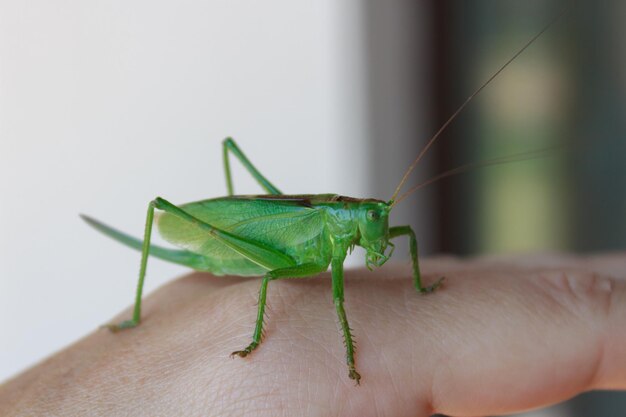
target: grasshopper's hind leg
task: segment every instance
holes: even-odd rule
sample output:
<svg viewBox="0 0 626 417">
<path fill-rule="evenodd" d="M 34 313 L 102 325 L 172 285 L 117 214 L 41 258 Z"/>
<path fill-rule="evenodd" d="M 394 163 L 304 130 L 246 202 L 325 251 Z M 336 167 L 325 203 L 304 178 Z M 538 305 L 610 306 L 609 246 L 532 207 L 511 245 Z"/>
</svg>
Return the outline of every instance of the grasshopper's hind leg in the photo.
<svg viewBox="0 0 626 417">
<path fill-rule="evenodd" d="M 328 267 L 315 264 L 304 264 L 297 266 L 277 269 L 267 273 L 263 278 L 258 298 L 258 309 L 255 329 L 253 334 L 252 341 L 245 349 L 237 351 L 231 353 L 231 356 L 236 356 L 245 357 L 258 347 L 261 341 L 263 332 L 263 322 L 266 303 L 266 299 L 267 289 L 269 281 L 278 279 L 299 278 L 310 276 L 323 272 Z"/>
<path fill-rule="evenodd" d="M 245 257 L 260 265 L 269 265 L 276 269 L 268 273 L 270 278 L 274 279 L 283 277 L 284 275 L 299 276 L 312 275 L 310 266 L 304 265 L 300 267 L 294 266 L 296 262 L 289 256 L 275 249 L 259 244 L 254 241 L 222 230 L 195 217 L 171 203 L 158 197 L 150 203 L 147 214 L 144 238 L 142 245 L 142 254 L 139 278 L 137 288 L 135 305 L 132 319 L 119 324 L 105 326 L 114 331 L 134 327 L 139 324 L 141 316 L 141 300 L 148 256 L 150 251 L 150 240 L 153 224 L 155 209 L 162 210 L 194 225 L 207 233 L 207 237 L 212 237 L 220 241 L 225 246 L 244 254 Z"/>
<path fill-rule="evenodd" d="M 234 193 L 229 160 L 229 152 L 233 153 L 239 160 L 253 177 L 267 193 L 277 195 L 282 194 L 280 190 L 276 187 L 260 173 L 257 169 L 249 160 L 241 150 L 233 139 L 229 137 L 223 141 L 223 160 L 227 186 L 228 195 L 232 196 Z"/>
<path fill-rule="evenodd" d="M 135 302 L 132 319 L 124 321 L 118 324 L 110 324 L 103 326 L 114 332 L 125 329 L 135 327 L 140 323 L 141 315 L 141 308 L 143 288 L 147 265 L 147 261 L 150 249 L 150 241 L 154 217 L 155 201 L 151 201 L 149 205 L 147 213 L 142 250 L 142 255 L 141 259 L 139 277 L 137 285 Z"/>
</svg>

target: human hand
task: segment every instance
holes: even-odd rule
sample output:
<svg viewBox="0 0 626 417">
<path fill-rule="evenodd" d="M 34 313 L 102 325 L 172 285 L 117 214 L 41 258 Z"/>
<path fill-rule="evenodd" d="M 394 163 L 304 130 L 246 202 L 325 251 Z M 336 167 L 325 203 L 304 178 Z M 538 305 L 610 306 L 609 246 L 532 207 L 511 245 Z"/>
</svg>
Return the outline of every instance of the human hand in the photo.
<svg viewBox="0 0 626 417">
<path fill-rule="evenodd" d="M 421 262 L 426 284 L 445 275 L 444 287 L 430 295 L 419 295 L 413 289 L 409 266 L 386 266 L 373 273 L 365 270 L 346 271 L 346 311 L 357 342 L 356 365 L 363 379 L 358 387 L 346 376 L 345 353 L 332 299 L 329 275 L 269 283 L 266 339 L 249 357 L 229 359 L 229 353 L 248 344 L 254 327 L 259 280 L 195 273 L 167 284 L 145 299 L 143 321 L 137 328 L 115 333 L 99 330 L 42 363 L 0 386 L 0 415 L 132 416 L 225 416 L 229 415 L 280 416 L 372 416 L 376 415 L 427 416 L 435 412 L 458 416 L 508 413 L 551 404 L 591 389 L 626 389 L 626 255 L 608 255 L 584 258 L 536 256 L 466 260 L 439 258 Z M 128 310 L 113 321 L 130 317 Z"/>
</svg>

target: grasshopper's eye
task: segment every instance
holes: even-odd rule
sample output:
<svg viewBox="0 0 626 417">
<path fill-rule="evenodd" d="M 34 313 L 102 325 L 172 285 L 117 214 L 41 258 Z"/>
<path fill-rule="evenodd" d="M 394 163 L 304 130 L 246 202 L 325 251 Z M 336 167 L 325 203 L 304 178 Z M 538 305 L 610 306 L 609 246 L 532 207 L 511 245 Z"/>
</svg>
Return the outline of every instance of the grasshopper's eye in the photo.
<svg viewBox="0 0 626 417">
<path fill-rule="evenodd" d="M 374 210 L 369 210 L 366 215 L 368 221 L 373 222 L 374 222 L 380 219 L 380 213 Z"/>
</svg>

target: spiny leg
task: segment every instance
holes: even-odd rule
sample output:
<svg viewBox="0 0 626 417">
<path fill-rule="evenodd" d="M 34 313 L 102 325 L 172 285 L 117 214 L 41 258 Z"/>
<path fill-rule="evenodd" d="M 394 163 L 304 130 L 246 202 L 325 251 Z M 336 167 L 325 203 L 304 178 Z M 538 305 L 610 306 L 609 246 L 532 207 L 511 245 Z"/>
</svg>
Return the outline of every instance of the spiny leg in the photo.
<svg viewBox="0 0 626 417">
<path fill-rule="evenodd" d="M 240 253 L 255 263 L 273 268 L 286 267 L 295 263 L 293 259 L 281 252 L 272 248 L 261 245 L 255 241 L 226 232 L 207 223 L 191 215 L 185 211 L 164 199 L 158 197 L 149 204 L 142 250 L 142 256 L 134 310 L 133 318 L 116 325 L 106 325 L 110 330 L 116 331 L 137 326 L 140 322 L 143 285 L 146 272 L 147 260 L 150 250 L 150 241 L 155 209 L 159 209 L 176 216 L 195 225 L 206 232 L 210 236 L 218 240 L 226 246 Z"/>
<path fill-rule="evenodd" d="M 360 383 L 361 375 L 355 370 L 355 362 L 354 358 L 355 348 L 353 339 L 343 304 L 344 302 L 344 287 L 343 264 L 345 257 L 345 253 L 341 257 L 333 258 L 332 263 L 332 278 L 333 296 L 334 302 L 343 333 L 346 350 L 346 360 L 349 371 L 349 378 L 355 380 L 357 385 Z"/>
<path fill-rule="evenodd" d="M 258 309 L 255 329 L 252 338 L 252 342 L 247 347 L 242 350 L 235 351 L 231 353 L 231 357 L 235 355 L 242 357 L 246 357 L 249 354 L 260 344 L 263 330 L 263 322 L 265 311 L 267 287 L 269 282 L 271 279 L 270 272 L 263 277 L 261 287 L 259 291 L 258 302 Z"/>
<path fill-rule="evenodd" d="M 252 341 L 245 349 L 237 351 L 231 353 L 231 356 L 238 355 L 236 356 L 245 357 L 258 347 L 262 339 L 264 314 L 266 303 L 267 288 L 269 281 L 278 279 L 299 278 L 310 276 L 323 272 L 328 267 L 315 264 L 303 264 L 303 265 L 278 269 L 268 272 L 263 278 L 258 299 L 258 309 L 255 330 L 253 334 Z"/>
<path fill-rule="evenodd" d="M 141 259 L 139 277 L 137 285 L 134 309 L 132 319 L 124 321 L 118 324 L 110 324 L 103 326 L 114 332 L 125 329 L 135 327 L 140 323 L 141 315 L 141 308 L 143 287 L 147 266 L 147 261 L 150 249 L 150 242 L 154 216 L 155 201 L 151 201 L 149 205 L 147 213 L 144 234 L 144 238 L 142 248 L 142 255 Z"/>
<path fill-rule="evenodd" d="M 228 153 L 232 152 L 240 161 L 252 176 L 261 186 L 265 190 L 270 194 L 278 195 L 282 194 L 279 189 L 274 186 L 270 181 L 265 178 L 249 160 L 241 150 L 232 138 L 228 137 L 223 142 L 223 159 L 228 195 L 232 196 L 234 193 Z"/>
<path fill-rule="evenodd" d="M 400 236 L 407 235 L 409 236 L 409 248 L 412 261 L 413 269 L 414 285 L 417 291 L 421 293 L 429 293 L 434 291 L 441 286 L 444 279 L 444 277 L 439 278 L 435 283 L 427 287 L 422 286 L 421 276 L 418 259 L 418 253 L 417 242 L 415 234 L 411 227 L 407 225 L 408 226 L 403 226 L 391 227 L 389 230 L 390 239 Z"/>
</svg>

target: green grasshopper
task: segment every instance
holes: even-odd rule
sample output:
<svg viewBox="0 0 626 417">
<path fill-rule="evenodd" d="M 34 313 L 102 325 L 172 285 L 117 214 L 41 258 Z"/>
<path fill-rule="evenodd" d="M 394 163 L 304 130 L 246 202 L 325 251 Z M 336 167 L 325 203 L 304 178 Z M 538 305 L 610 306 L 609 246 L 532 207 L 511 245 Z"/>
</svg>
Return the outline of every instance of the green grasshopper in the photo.
<svg viewBox="0 0 626 417">
<path fill-rule="evenodd" d="M 428 142 L 406 172 L 389 201 L 354 198 L 331 194 L 309 195 L 285 195 L 258 171 L 232 139 L 228 137 L 223 143 L 223 157 L 228 196 L 194 202 L 177 206 L 159 197 L 149 203 L 147 213 L 143 240 L 136 239 L 86 216 L 80 216 L 97 230 L 126 245 L 142 252 L 136 296 L 132 319 L 105 326 L 114 331 L 135 327 L 140 323 L 143 284 L 149 255 L 201 271 L 206 271 L 216 275 L 263 276 L 258 298 L 258 311 L 251 343 L 242 349 L 231 354 L 246 358 L 261 342 L 268 284 L 272 280 L 307 277 L 319 274 L 331 268 L 333 298 L 345 341 L 349 377 L 359 383 L 361 377 L 355 367 L 353 339 L 344 308 L 344 281 L 343 264 L 348 252 L 357 245 L 366 250 L 366 265 L 369 269 L 382 266 L 392 255 L 394 246 L 390 240 L 408 236 L 414 287 L 421 294 L 431 293 L 442 285 L 443 277 L 425 287 L 420 273 L 416 235 L 410 225 L 389 227 L 389 217 L 394 205 L 416 190 L 418 186 L 396 198 L 412 170 L 447 126 L 473 98 L 550 26 L 550 22 L 465 101 Z M 234 155 L 267 193 L 266 195 L 234 195 L 229 154 Z M 154 222 L 155 208 L 164 212 L 157 218 L 158 230 L 165 240 L 181 248 L 176 250 L 151 245 L 150 241 Z M 434 179 L 438 179 L 464 171 L 468 165 L 444 173 Z M 500 163 L 515 160 L 510 158 L 490 161 Z"/>
</svg>

